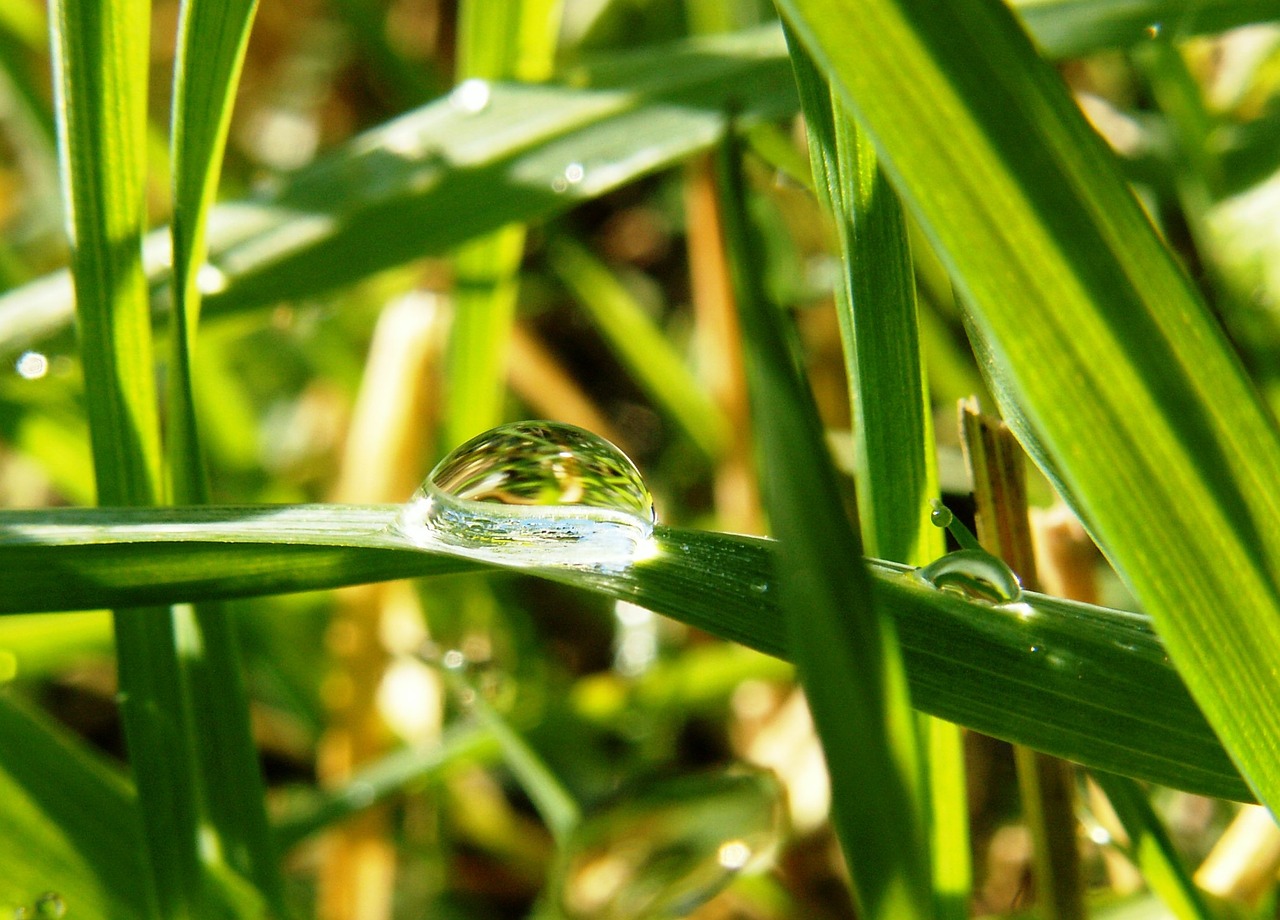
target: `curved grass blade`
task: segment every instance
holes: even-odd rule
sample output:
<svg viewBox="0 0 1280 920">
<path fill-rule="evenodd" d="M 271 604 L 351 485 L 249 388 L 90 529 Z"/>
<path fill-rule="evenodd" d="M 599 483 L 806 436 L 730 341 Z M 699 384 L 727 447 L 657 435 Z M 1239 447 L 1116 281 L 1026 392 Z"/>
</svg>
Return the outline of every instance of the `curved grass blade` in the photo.
<svg viewBox="0 0 1280 920">
<path fill-rule="evenodd" d="M 900 565 L 871 561 L 872 589 L 877 603 L 896 618 L 915 706 L 933 714 L 1091 766 L 1209 795 L 1245 800 L 1252 798 L 1170 664 L 1146 617 L 1029 593 L 1026 610 L 987 607 L 927 587 Z M 174 509 L 64 509 L 0 514 L 0 614 L 251 596 L 483 569 L 481 563 L 419 550 L 393 530 L 400 506 L 303 505 Z M 775 544 L 770 540 L 658 527 L 655 558 L 613 575 L 580 570 L 539 570 L 530 574 L 633 602 L 779 658 L 786 658 L 785 621 L 777 605 Z"/>
<path fill-rule="evenodd" d="M 891 175 L 953 275 L 1007 396 L 1026 421 L 1018 435 L 1037 435 L 1055 473 L 1105 551 L 1155 620 L 1180 671 L 1260 798 L 1280 803 L 1280 611 L 1280 504 L 1280 437 L 1217 325 L 1125 186 L 1111 154 L 1084 121 L 1056 73 L 1038 57 L 1006 7 L 988 0 L 940 3 L 911 0 L 783 0 L 784 14 L 875 140 Z M 852 33 L 876 37 L 854 47 L 846 39 Z"/>
</svg>

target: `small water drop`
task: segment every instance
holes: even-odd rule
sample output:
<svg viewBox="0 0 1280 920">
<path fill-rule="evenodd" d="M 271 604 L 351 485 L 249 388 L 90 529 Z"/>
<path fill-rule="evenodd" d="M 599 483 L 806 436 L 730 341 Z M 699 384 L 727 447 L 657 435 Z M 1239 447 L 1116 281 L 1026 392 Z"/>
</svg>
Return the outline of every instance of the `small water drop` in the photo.
<svg viewBox="0 0 1280 920">
<path fill-rule="evenodd" d="M 15 369 L 19 376 L 28 380 L 33 380 L 42 378 L 48 373 L 50 364 L 49 359 L 42 353 L 30 350 L 22 353 L 15 363 Z"/>
<path fill-rule="evenodd" d="M 769 861 L 783 834 L 784 814 L 780 784 L 771 772 L 757 769 L 736 769 L 732 771 L 683 777 L 627 796 L 618 803 L 586 818 L 566 844 L 550 879 L 549 890 L 567 920 L 659 920 L 685 916 L 723 889 L 737 874 L 762 867 Z"/>
<path fill-rule="evenodd" d="M 634 563 L 650 551 L 655 515 L 653 501 L 636 467 L 617 447 L 597 435 L 573 425 L 547 421 L 526 421 L 497 427 L 461 445 L 440 462 L 401 513 L 396 526 L 405 537 L 422 547 L 519 567 L 562 566 L 612 571 Z"/>
<path fill-rule="evenodd" d="M 965 549 L 944 555 L 927 566 L 916 571 L 919 577 L 935 588 L 964 596 L 970 599 L 992 604 L 1013 604 L 1021 598 L 1022 590 L 1017 577 L 1002 560 L 984 551 Z"/>
<path fill-rule="evenodd" d="M 454 88 L 449 97 L 450 103 L 456 108 L 465 112 L 474 114 L 484 111 L 490 104 L 492 92 L 489 82 L 481 79 L 473 78 L 464 81 Z"/>
<path fill-rule="evenodd" d="M 67 909 L 65 901 L 59 893 L 52 891 L 46 891 L 36 900 L 34 908 L 34 916 L 40 920 L 58 920 L 66 915 Z"/>
<path fill-rule="evenodd" d="M 1154 39 L 1160 36 L 1162 29 L 1162 24 L 1158 22 L 1154 22 L 1147 25 L 1144 30 L 1146 35 L 1149 39 Z"/>
<path fill-rule="evenodd" d="M 954 515 L 941 501 L 933 500 L 932 505 L 933 509 L 930 514 L 930 521 L 936 527 L 944 529 L 950 526 L 954 520 Z"/>
</svg>

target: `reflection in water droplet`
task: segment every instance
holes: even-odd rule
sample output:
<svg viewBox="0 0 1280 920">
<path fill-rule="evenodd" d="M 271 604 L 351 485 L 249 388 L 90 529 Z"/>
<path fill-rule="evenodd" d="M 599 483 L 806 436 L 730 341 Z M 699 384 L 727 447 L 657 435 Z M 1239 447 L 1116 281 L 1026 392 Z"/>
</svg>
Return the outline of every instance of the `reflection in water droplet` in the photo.
<svg viewBox="0 0 1280 920">
<path fill-rule="evenodd" d="M 20 377 L 29 380 L 40 379 L 48 373 L 49 367 L 49 360 L 44 354 L 34 351 L 26 351 L 15 361 L 15 369 Z"/>
<path fill-rule="evenodd" d="M 1018 601 L 1022 592 L 1018 578 L 1004 562 L 988 553 L 978 550 L 960 550 L 945 555 L 917 572 L 919 577 L 937 589 L 962 595 L 970 599 L 993 604 L 1008 604 Z"/>
<path fill-rule="evenodd" d="M 935 499 L 931 503 L 933 509 L 930 514 L 930 520 L 933 525 L 939 528 L 946 528 L 951 525 L 954 519 L 954 515 L 942 502 Z"/>
<path fill-rule="evenodd" d="M 526 421 L 497 427 L 472 439 L 445 456 L 401 513 L 397 526 L 403 535 L 421 547 L 519 567 L 564 566 L 608 571 L 626 567 L 653 552 L 652 535 L 655 518 L 653 500 L 634 465 L 618 448 L 595 434 L 572 425 L 546 421 Z"/>
<path fill-rule="evenodd" d="M 451 104 L 459 110 L 470 113 L 479 113 L 488 107 L 491 99 L 491 89 L 489 83 L 481 79 L 472 78 L 466 80 L 454 88 L 449 97 Z"/>
<path fill-rule="evenodd" d="M 584 820 L 565 844 L 547 889 L 567 920 L 658 920 L 684 916 L 722 890 L 739 872 L 761 868 L 769 861 L 783 833 L 782 791 L 776 778 L 769 770 L 737 769 L 727 772 L 684 777 L 632 795 Z"/>
<path fill-rule="evenodd" d="M 41 895 L 35 903 L 35 917 L 41 920 L 54 920 L 64 917 L 67 910 L 65 901 L 58 892 L 48 891 Z"/>
<path fill-rule="evenodd" d="M 1147 37 L 1153 39 L 1160 36 L 1162 29 L 1162 23 L 1157 22 L 1146 25 L 1145 33 Z"/>
</svg>

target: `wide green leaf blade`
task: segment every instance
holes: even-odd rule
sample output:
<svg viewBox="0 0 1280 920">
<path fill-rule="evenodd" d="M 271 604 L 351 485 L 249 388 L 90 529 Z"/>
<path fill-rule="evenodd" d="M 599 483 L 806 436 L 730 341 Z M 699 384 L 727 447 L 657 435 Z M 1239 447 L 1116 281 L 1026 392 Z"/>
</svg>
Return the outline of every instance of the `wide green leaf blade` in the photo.
<svg viewBox="0 0 1280 920">
<path fill-rule="evenodd" d="M 1280 445 L 1274 427 L 1211 316 L 1124 185 L 1112 156 L 1081 116 L 1056 73 L 1040 59 L 1006 7 L 986 0 L 940 3 L 913 0 L 784 0 L 783 8 L 798 33 L 872 135 L 891 175 L 954 277 L 1005 397 L 1026 416 L 1019 436 L 1039 439 L 1042 461 L 1071 497 L 1112 561 L 1153 616 L 1182 674 L 1260 798 L 1280 804 L 1280 694 L 1273 676 L 1280 671 L 1280 528 Z M 851 45 L 849 35 L 875 37 Z"/>
<path fill-rule="evenodd" d="M 1145 616 L 1028 594 L 1028 608 L 992 608 L 928 588 L 899 564 L 871 563 L 875 600 L 895 616 L 915 706 L 941 717 L 1089 765 L 1225 798 L 1247 799 L 1251 796 L 1183 686 Z M 87 609 L 108 605 L 173 602 L 308 590 L 380 580 L 481 570 L 482 566 L 465 558 L 421 551 L 394 528 L 399 506 L 304 505 L 173 509 L 71 509 L 0 514 L 0 613 Z M 604 574 L 582 569 L 538 570 L 532 574 L 633 602 L 775 656 L 786 657 L 785 622 L 777 606 L 774 542 L 762 539 L 658 527 L 656 557 L 622 572 Z"/>
</svg>

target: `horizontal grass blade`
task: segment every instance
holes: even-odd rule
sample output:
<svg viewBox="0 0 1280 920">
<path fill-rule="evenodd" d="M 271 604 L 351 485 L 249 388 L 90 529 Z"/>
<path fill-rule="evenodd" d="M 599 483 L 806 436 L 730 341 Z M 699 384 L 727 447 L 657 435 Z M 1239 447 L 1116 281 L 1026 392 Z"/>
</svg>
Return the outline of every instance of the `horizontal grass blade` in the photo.
<svg viewBox="0 0 1280 920">
<path fill-rule="evenodd" d="M 782 0 L 786 17 L 873 138 L 898 189 L 946 264 L 986 350 L 987 364 L 1022 439 L 1042 448 L 1040 457 L 1157 625 L 1176 664 L 1256 793 L 1272 805 L 1280 804 L 1280 530 L 1280 437 L 1216 323 L 1124 184 L 1112 155 L 1081 115 L 1058 75 L 1039 57 L 1007 8 L 993 0 Z M 851 44 L 850 34 L 874 38 Z"/>
<path fill-rule="evenodd" d="M 1171 666 L 1146 616 L 1028 594 L 1029 613 L 980 605 L 924 586 L 901 565 L 872 561 L 870 568 L 876 602 L 895 617 L 915 707 L 975 729 L 1098 768 L 1213 796 L 1248 800 L 1252 797 Z M 421 551 L 393 530 L 399 506 L 306 505 L 175 509 L 73 509 L 0 514 L 0 613 L 93 608 L 109 605 L 158 603 L 308 590 L 379 580 L 481 570 L 479 562 Z M 786 624 L 776 604 L 775 543 L 762 539 L 658 527 L 656 558 L 614 575 L 566 568 L 529 573 L 637 604 L 777 657 L 786 657 Z"/>
</svg>

